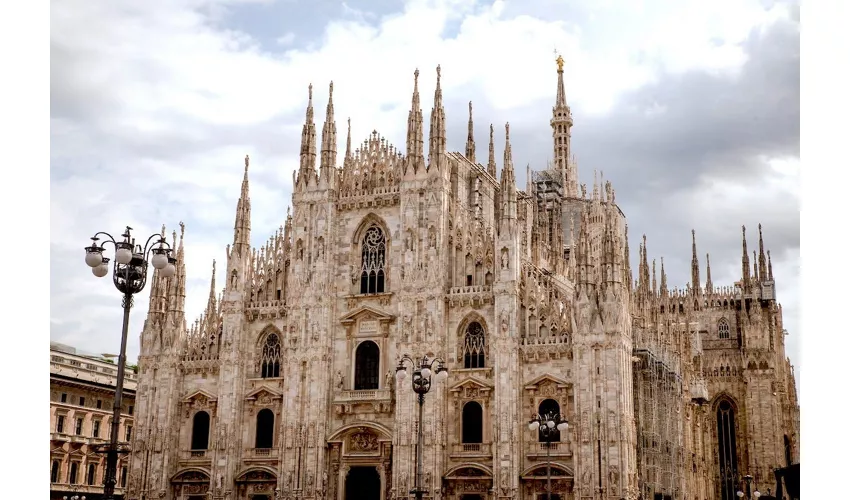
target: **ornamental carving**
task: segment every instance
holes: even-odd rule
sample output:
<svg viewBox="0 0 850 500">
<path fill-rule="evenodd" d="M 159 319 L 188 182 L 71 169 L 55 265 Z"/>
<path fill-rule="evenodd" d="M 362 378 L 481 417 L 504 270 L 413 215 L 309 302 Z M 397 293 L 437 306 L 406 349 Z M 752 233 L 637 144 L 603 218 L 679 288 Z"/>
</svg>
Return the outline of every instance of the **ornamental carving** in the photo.
<svg viewBox="0 0 850 500">
<path fill-rule="evenodd" d="M 355 452 L 367 452 L 376 451 L 378 448 L 377 436 L 365 429 L 363 429 L 351 435 L 350 440 L 351 450 Z"/>
</svg>

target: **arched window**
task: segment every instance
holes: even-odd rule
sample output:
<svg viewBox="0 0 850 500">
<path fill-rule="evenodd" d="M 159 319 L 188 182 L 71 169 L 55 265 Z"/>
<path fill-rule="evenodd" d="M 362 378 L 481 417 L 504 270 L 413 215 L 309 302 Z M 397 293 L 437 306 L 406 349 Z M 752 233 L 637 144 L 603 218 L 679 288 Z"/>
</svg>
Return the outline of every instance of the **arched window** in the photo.
<svg viewBox="0 0 850 500">
<path fill-rule="evenodd" d="M 261 357 L 261 378 L 274 378 L 280 376 L 280 368 L 281 348 L 279 336 L 275 333 L 269 333 L 267 336 L 263 345 Z"/>
<path fill-rule="evenodd" d="M 274 414 L 271 409 L 265 408 L 258 412 L 256 420 L 256 431 L 255 448 L 264 449 L 269 449 L 273 447 L 274 435 Z"/>
<path fill-rule="evenodd" d="M 721 479 L 720 483 L 721 491 L 720 500 L 736 500 L 736 482 L 738 475 L 735 424 L 735 417 L 734 410 L 729 402 L 724 400 L 718 406 L 717 417 L 718 454 Z"/>
<path fill-rule="evenodd" d="M 77 479 L 78 471 L 78 463 L 73 461 L 70 465 L 69 478 L 69 484 L 77 484 L 78 482 L 78 477 Z"/>
<path fill-rule="evenodd" d="M 57 483 L 61 481 L 59 481 L 60 465 L 59 461 L 53 461 L 51 467 L 51 482 L 53 483 Z"/>
<path fill-rule="evenodd" d="M 560 407 L 558 402 L 552 399 L 545 399 L 539 404 L 538 413 L 541 417 L 545 417 L 550 414 L 555 415 L 560 413 Z M 538 442 L 547 442 L 547 440 L 551 442 L 560 442 L 560 431 L 555 427 L 547 434 L 548 439 L 540 429 L 538 432 Z"/>
<path fill-rule="evenodd" d="M 374 224 L 367 229 L 362 242 L 361 255 L 361 294 L 372 294 L 385 292 L 384 291 L 386 252 L 386 239 L 384 233 L 377 225 Z"/>
<path fill-rule="evenodd" d="M 721 318 L 718 323 L 718 334 L 719 338 L 724 339 L 730 339 L 730 329 L 729 324 L 726 318 Z"/>
<path fill-rule="evenodd" d="M 210 426 L 210 417 L 208 413 L 204 411 L 200 411 L 195 414 L 193 421 L 191 442 L 191 450 L 208 450 Z"/>
<path fill-rule="evenodd" d="M 471 322 L 467 327 L 463 343 L 462 351 L 464 362 L 464 368 L 483 368 L 485 365 L 485 350 L 486 346 L 484 330 L 480 323 L 476 322 Z"/>
<path fill-rule="evenodd" d="M 357 347 L 355 355 L 355 365 L 354 390 L 374 390 L 378 389 L 379 381 L 379 349 L 376 343 L 369 341 L 364 341 Z"/>
<path fill-rule="evenodd" d="M 93 462 L 88 464 L 86 479 L 86 484 L 89 485 L 93 485 L 95 484 L 95 480 L 96 466 Z"/>
<path fill-rule="evenodd" d="M 462 415 L 462 443 L 482 443 L 483 433 L 483 413 L 481 405 L 477 402 L 473 401 L 469 401 L 463 406 Z"/>
</svg>

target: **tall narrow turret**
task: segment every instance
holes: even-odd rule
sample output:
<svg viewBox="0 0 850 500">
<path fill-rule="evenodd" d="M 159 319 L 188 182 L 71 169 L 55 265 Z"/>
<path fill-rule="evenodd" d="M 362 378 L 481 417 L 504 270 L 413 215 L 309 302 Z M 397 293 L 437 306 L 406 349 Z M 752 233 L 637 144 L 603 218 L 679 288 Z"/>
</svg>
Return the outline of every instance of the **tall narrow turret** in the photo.
<svg viewBox="0 0 850 500">
<path fill-rule="evenodd" d="M 425 168 L 424 151 L 423 115 L 422 114 L 418 84 L 419 69 L 414 70 L 414 87 L 411 108 L 409 112 L 407 135 L 407 154 L 408 168 L 412 168 L 414 172 L 418 171 Z"/>
<path fill-rule="evenodd" d="M 470 100 L 469 105 L 468 135 L 466 146 L 466 156 L 472 163 L 476 163 L 475 154 L 475 145 L 473 127 L 472 104 Z"/>
<path fill-rule="evenodd" d="M 430 119 L 429 150 L 429 159 L 428 166 L 429 170 L 437 165 L 438 169 L 441 162 L 445 155 L 446 140 L 445 117 L 445 112 L 442 101 L 441 76 L 441 70 L 439 64 L 436 69 L 437 75 L 437 80 L 433 106 Z"/>
<path fill-rule="evenodd" d="M 240 256 L 247 256 L 250 248 L 251 214 L 251 205 L 249 193 L 249 180 L 248 176 L 249 162 L 249 156 L 246 155 L 244 161 L 244 172 L 241 189 L 240 197 L 237 203 L 235 222 L 234 227 L 233 250 Z"/>
<path fill-rule="evenodd" d="M 571 129 L 573 122 L 571 111 L 566 101 L 563 75 L 564 59 L 559 55 L 556 61 L 558 68 L 557 72 L 558 78 L 556 100 L 550 124 L 553 132 L 554 167 L 561 173 L 565 197 L 574 198 L 578 197 L 577 173 L 574 163 L 570 162 L 570 149 Z"/>
<path fill-rule="evenodd" d="M 313 99 L 313 88 L 311 83 L 308 88 L 308 105 L 306 111 L 306 115 L 305 122 L 302 128 L 302 134 L 300 154 L 300 166 L 295 181 L 296 189 L 312 184 L 315 180 L 316 174 L 315 170 L 316 154 L 316 133 L 314 120 Z"/>
<path fill-rule="evenodd" d="M 336 171 L 337 143 L 337 134 L 336 125 L 334 117 L 333 92 L 333 82 L 329 83 L 329 96 L 326 111 L 326 118 L 323 126 L 322 137 L 322 143 L 320 165 L 320 179 L 323 185 L 328 188 L 334 188 L 334 175 Z"/>
</svg>

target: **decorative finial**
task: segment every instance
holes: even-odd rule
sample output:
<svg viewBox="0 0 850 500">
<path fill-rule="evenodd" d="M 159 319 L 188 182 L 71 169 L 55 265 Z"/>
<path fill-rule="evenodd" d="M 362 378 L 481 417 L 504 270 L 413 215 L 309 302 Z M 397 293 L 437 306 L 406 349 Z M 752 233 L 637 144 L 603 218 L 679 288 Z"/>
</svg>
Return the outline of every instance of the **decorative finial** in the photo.
<svg viewBox="0 0 850 500">
<path fill-rule="evenodd" d="M 216 261 L 217 260 L 213 259 L 212 266 L 212 273 L 213 277 L 215 276 L 216 268 Z"/>
<path fill-rule="evenodd" d="M 506 132 L 506 140 L 509 140 L 510 128 L 509 122 L 506 122 L 505 126 Z"/>
<path fill-rule="evenodd" d="M 472 118 L 472 101 L 469 101 L 469 113 L 470 121 Z"/>
<path fill-rule="evenodd" d="M 246 154 L 244 161 L 245 163 L 245 167 L 246 173 L 249 167 L 249 155 Z"/>
<path fill-rule="evenodd" d="M 166 233 L 166 226 L 167 225 L 163 224 L 161 230 L 161 235 L 164 240 Z"/>
<path fill-rule="evenodd" d="M 329 88 L 329 97 L 332 98 L 333 90 L 333 81 L 330 81 Z"/>
<path fill-rule="evenodd" d="M 436 70 L 438 79 L 438 83 L 441 76 L 441 67 L 438 63 Z"/>
<path fill-rule="evenodd" d="M 310 102 L 312 102 L 313 94 L 313 87 L 311 82 L 308 86 L 308 98 Z"/>
<path fill-rule="evenodd" d="M 558 71 L 559 73 L 563 72 L 563 69 L 565 62 L 561 55 L 559 54 L 556 60 L 556 63 L 558 67 Z"/>
<path fill-rule="evenodd" d="M 181 242 L 183 238 L 185 233 L 185 225 L 183 221 L 181 221 L 180 220 L 179 225 L 181 229 Z"/>
</svg>

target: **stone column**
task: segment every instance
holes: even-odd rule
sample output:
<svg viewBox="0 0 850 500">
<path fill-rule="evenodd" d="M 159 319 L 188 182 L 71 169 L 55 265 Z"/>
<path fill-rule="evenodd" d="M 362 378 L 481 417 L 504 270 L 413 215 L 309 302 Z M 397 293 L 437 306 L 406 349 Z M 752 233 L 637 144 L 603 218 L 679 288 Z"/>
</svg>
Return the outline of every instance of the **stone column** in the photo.
<svg viewBox="0 0 850 500">
<path fill-rule="evenodd" d="M 380 477 L 380 500 L 386 500 L 386 466 L 382 463 L 376 466 Z"/>
<path fill-rule="evenodd" d="M 345 500 L 345 484 L 347 476 L 350 470 L 350 465 L 341 465 L 339 470 L 338 485 L 338 493 L 337 498 L 340 500 Z M 348 500 L 353 500 L 352 498 Z"/>
</svg>

